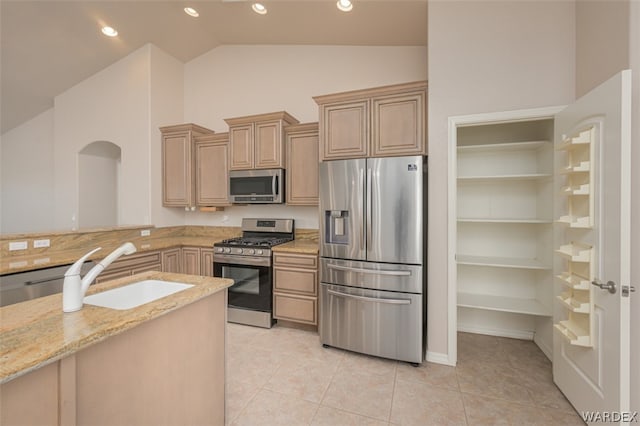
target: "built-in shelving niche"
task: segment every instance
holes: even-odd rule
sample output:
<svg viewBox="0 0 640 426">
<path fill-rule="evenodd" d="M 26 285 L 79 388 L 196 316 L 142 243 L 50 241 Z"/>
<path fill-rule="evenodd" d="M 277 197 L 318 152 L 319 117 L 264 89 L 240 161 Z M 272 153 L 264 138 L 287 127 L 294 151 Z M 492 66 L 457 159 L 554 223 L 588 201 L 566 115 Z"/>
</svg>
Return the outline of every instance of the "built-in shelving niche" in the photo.
<svg viewBox="0 0 640 426">
<path fill-rule="evenodd" d="M 595 279 L 595 267 L 596 251 L 590 233 L 594 225 L 594 175 L 593 171 L 596 128 L 592 125 L 564 139 L 556 146 L 557 156 L 557 172 L 560 177 L 557 184 L 557 189 L 559 194 L 557 206 L 557 223 L 561 226 L 556 241 L 558 246 L 555 251 L 557 259 L 555 275 L 562 288 L 556 299 L 560 307 L 562 319 L 554 325 L 555 330 L 573 345 L 589 347 L 593 344 L 591 337 L 593 329 L 593 291 L 591 281 Z"/>
<path fill-rule="evenodd" d="M 485 124 L 457 128 L 457 239 L 456 243 L 458 330 L 486 334 L 527 339 L 541 336 L 546 340 L 541 344 L 549 349 L 552 345 L 553 277 L 554 170 L 553 119 L 535 119 L 523 121 Z"/>
</svg>

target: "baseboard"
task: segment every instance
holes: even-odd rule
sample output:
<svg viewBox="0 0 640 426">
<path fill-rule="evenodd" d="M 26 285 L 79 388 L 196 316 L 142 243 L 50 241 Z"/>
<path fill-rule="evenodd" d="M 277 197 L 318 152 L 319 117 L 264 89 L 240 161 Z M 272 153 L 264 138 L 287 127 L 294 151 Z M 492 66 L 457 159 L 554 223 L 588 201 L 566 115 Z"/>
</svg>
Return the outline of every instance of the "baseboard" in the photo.
<svg viewBox="0 0 640 426">
<path fill-rule="evenodd" d="M 462 325 L 458 323 L 458 332 L 464 332 L 502 337 L 512 338 L 524 340 L 534 340 L 534 332 L 525 331 L 519 330 L 499 329 L 480 327 L 474 326 Z"/>
<path fill-rule="evenodd" d="M 455 361 L 450 360 L 448 355 L 443 353 L 439 353 L 428 351 L 427 350 L 426 357 L 426 361 L 429 362 L 451 366 L 455 366 L 456 365 Z"/>
<path fill-rule="evenodd" d="M 544 343 L 542 339 L 538 338 L 538 335 L 536 334 L 533 339 L 536 344 L 541 350 L 549 360 L 553 362 L 552 354 L 553 354 L 552 348 L 545 344 Z"/>
</svg>

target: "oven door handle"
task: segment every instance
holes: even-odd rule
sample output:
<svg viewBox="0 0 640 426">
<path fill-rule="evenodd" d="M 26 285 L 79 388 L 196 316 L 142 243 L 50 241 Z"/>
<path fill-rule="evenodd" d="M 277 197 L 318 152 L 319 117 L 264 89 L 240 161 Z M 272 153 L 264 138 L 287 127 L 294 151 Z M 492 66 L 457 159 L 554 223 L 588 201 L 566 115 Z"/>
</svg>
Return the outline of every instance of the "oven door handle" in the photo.
<svg viewBox="0 0 640 426">
<path fill-rule="evenodd" d="M 370 297 L 356 295 L 344 293 L 328 289 L 327 288 L 327 293 L 340 297 L 350 298 L 364 301 L 369 302 L 388 304 L 401 305 L 406 305 L 411 304 L 411 299 L 389 299 Z"/>
<path fill-rule="evenodd" d="M 361 268 L 348 267 L 339 265 L 330 264 L 326 266 L 329 269 L 351 272 L 355 272 L 371 274 L 379 275 L 402 276 L 411 276 L 411 271 L 406 271 L 384 270 L 377 270 Z"/>
</svg>

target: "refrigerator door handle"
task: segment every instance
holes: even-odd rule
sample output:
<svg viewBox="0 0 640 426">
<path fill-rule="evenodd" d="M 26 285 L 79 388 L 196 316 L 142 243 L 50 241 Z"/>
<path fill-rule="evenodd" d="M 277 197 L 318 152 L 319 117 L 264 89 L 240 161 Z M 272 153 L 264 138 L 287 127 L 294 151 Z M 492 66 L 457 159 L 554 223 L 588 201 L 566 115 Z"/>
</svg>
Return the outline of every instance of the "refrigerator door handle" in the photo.
<svg viewBox="0 0 640 426">
<path fill-rule="evenodd" d="M 343 271 L 364 273 L 371 274 L 379 275 L 402 276 L 411 276 L 411 271 L 382 270 L 378 270 L 361 268 L 356 268 L 338 265 L 330 264 L 326 266 L 329 269 L 339 270 Z"/>
<path fill-rule="evenodd" d="M 406 305 L 411 304 L 411 299 L 385 299 L 370 297 L 356 295 L 339 292 L 329 289 L 326 291 L 330 294 L 340 297 L 351 298 L 355 299 L 369 302 L 389 304 L 402 305 Z"/>
<path fill-rule="evenodd" d="M 366 248 L 365 243 L 365 236 L 363 220 L 361 217 L 359 220 L 360 235 L 361 243 L 361 249 L 365 249 Z M 365 185 L 364 176 L 364 169 L 360 169 L 360 188 L 363 192 L 362 193 L 364 194 Z M 364 206 L 364 203 L 360 204 Z"/>
<path fill-rule="evenodd" d="M 367 224 L 366 245 L 366 250 L 369 251 L 370 249 L 370 241 L 372 230 L 372 205 L 373 207 L 372 198 L 372 171 L 369 166 L 367 169 L 367 193 L 366 198 L 367 196 L 366 219 Z"/>
</svg>

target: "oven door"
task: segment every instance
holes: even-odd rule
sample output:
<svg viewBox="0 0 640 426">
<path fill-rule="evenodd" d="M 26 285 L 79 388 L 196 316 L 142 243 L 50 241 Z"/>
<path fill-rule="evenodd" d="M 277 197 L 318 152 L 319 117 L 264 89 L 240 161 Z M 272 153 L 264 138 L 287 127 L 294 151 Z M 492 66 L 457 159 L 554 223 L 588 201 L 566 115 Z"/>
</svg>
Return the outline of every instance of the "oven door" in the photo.
<svg viewBox="0 0 640 426">
<path fill-rule="evenodd" d="M 270 258 L 254 259 L 241 256 L 225 255 L 214 256 L 214 277 L 228 278 L 234 280 L 234 284 L 228 288 L 228 306 L 267 312 L 271 312 L 272 308 L 272 275 L 270 262 Z"/>
</svg>

